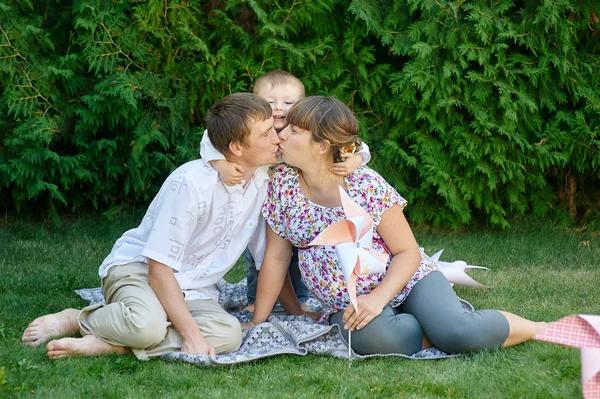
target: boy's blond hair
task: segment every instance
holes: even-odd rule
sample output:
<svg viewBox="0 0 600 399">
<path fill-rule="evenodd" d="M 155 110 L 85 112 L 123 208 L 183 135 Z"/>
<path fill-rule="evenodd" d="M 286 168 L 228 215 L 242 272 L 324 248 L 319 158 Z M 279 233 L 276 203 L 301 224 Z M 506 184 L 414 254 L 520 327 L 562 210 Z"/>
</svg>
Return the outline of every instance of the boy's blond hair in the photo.
<svg viewBox="0 0 600 399">
<path fill-rule="evenodd" d="M 274 87 L 285 84 L 295 84 L 298 88 L 301 94 L 300 98 L 304 98 L 305 94 L 305 88 L 302 82 L 297 77 L 290 73 L 286 71 L 277 69 L 271 71 L 259 78 L 253 88 L 253 93 L 258 95 L 261 89 L 265 87 Z"/>
</svg>

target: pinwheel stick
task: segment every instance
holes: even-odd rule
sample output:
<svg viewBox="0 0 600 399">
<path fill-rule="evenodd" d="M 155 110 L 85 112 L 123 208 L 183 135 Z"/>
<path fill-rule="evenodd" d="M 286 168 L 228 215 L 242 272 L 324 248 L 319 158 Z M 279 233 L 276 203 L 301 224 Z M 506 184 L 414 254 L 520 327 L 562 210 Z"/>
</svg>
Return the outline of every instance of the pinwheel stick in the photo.
<svg viewBox="0 0 600 399">
<path fill-rule="evenodd" d="M 348 333 L 348 352 L 349 366 L 351 366 L 352 359 L 351 354 L 351 330 L 349 330 Z"/>
</svg>

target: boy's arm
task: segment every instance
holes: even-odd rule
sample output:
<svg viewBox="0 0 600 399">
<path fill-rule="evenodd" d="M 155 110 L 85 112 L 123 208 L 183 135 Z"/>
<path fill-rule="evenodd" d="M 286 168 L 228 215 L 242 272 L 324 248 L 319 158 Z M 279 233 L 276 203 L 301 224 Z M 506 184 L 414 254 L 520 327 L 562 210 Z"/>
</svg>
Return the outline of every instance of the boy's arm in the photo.
<svg viewBox="0 0 600 399">
<path fill-rule="evenodd" d="M 367 144 L 363 141 L 362 140 L 362 144 L 361 148 L 356 154 L 360 155 L 362 159 L 362 164 L 359 166 L 365 166 L 371 160 L 371 156 L 369 148 Z"/>
<path fill-rule="evenodd" d="M 244 183 L 243 176 L 244 169 L 238 164 L 227 161 L 223 154 L 214 148 L 210 140 L 207 130 L 205 130 L 201 142 L 201 148 L 200 152 L 201 158 L 215 168 L 225 183 L 230 186 Z"/>
<path fill-rule="evenodd" d="M 173 269 L 159 262 L 149 259 L 149 263 L 148 280 L 151 287 L 157 296 L 166 313 L 168 318 L 182 338 L 182 346 L 181 351 L 190 354 L 215 355 L 215 350 L 206 340 L 200 331 L 195 321 L 186 306 L 183 294 L 179 285 L 175 278 Z"/>
<path fill-rule="evenodd" d="M 205 130 L 201 141 L 200 150 L 200 155 L 203 160 L 207 162 L 218 160 L 226 160 L 225 156 L 215 149 L 210 140 L 207 130 Z"/>
<path fill-rule="evenodd" d="M 331 167 L 331 173 L 342 176 L 348 175 L 354 172 L 358 167 L 366 165 L 370 160 L 371 158 L 368 146 L 363 141 L 362 148 L 356 153 L 346 153 L 341 155 L 345 160 L 342 162 L 334 163 Z"/>
</svg>

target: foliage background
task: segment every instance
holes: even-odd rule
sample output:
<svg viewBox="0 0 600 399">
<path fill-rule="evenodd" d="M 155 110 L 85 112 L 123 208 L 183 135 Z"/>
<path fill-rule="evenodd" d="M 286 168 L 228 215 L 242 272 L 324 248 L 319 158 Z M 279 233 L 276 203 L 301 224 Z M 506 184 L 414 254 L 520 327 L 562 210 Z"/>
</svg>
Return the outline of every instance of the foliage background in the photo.
<svg viewBox="0 0 600 399">
<path fill-rule="evenodd" d="M 412 221 L 454 227 L 471 223 L 507 227 L 512 216 L 519 214 L 550 217 L 563 222 L 600 223 L 600 39 L 599 6 L 592 0 L 469 0 L 380 0 L 367 2 L 355 0 L 214 0 L 208 1 L 186 0 L 0 0 L 0 205 L 8 212 L 35 217 L 50 215 L 58 224 L 60 215 L 98 210 L 110 217 L 118 214 L 125 208 L 149 202 L 166 175 L 178 165 L 197 156 L 206 109 L 228 93 L 250 90 L 258 77 L 275 68 L 287 69 L 303 80 L 308 94 L 334 95 L 346 102 L 360 118 L 362 138 L 372 147 L 373 165 L 413 204 L 408 209 Z"/>
</svg>

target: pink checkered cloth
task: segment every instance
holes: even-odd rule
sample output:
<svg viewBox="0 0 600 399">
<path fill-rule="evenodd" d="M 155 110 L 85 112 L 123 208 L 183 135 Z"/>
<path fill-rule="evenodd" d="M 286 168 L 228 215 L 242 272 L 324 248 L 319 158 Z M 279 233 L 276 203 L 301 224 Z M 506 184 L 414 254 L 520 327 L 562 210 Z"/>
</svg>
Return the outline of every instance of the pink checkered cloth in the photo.
<svg viewBox="0 0 600 399">
<path fill-rule="evenodd" d="M 600 316 L 594 315 L 570 315 L 550 324 L 546 329 L 536 335 L 536 339 L 543 341 L 580 348 L 581 358 L 583 397 L 586 399 L 600 399 Z"/>
</svg>

